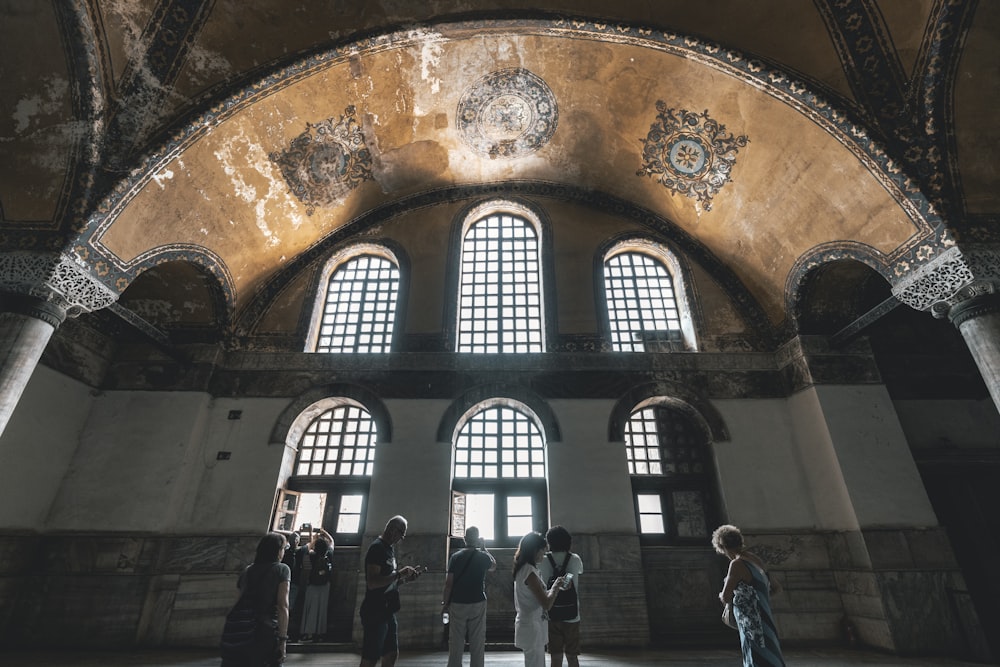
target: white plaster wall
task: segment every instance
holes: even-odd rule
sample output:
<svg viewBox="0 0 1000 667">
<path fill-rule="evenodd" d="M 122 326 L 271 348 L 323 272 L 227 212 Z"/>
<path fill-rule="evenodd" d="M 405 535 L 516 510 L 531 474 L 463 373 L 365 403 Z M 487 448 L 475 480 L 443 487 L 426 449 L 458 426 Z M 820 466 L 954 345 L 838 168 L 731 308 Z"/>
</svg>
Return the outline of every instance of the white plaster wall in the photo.
<svg viewBox="0 0 1000 667">
<path fill-rule="evenodd" d="M 558 421 L 562 438 L 561 442 L 548 443 L 550 525 L 564 525 L 572 533 L 636 533 L 636 522 L 626 456 L 623 442 L 608 442 L 608 424 L 615 402 L 602 400 L 551 400 L 550 405 Z"/>
<path fill-rule="evenodd" d="M 268 436 L 285 401 L 247 399 L 214 401 L 207 394 L 188 392 L 108 392 L 95 399 L 77 450 L 51 510 L 47 528 L 55 530 L 178 532 L 212 533 L 221 532 L 260 532 L 268 528 L 283 447 L 268 445 Z M 216 451 L 231 451 L 230 461 L 216 461 Z M 243 410 L 241 420 L 228 420 L 229 409 Z"/>
<path fill-rule="evenodd" d="M 89 387 L 41 365 L 37 365 L 0 440 L 0 527 L 7 529 L 43 530 L 48 512 L 68 469 L 89 411 L 92 399 Z"/>
<path fill-rule="evenodd" d="M 204 412 L 204 424 L 184 462 L 185 491 L 178 497 L 175 527 L 180 532 L 261 532 L 269 529 L 286 443 L 270 443 L 269 437 L 279 417 L 290 401 L 285 399 L 241 398 L 237 399 L 215 399 L 209 402 Z M 217 460 L 218 451 L 231 451 L 230 460 Z M 240 420 L 228 420 L 230 410 L 241 410 Z M 292 461 L 296 452 L 289 450 Z"/>
<path fill-rule="evenodd" d="M 812 527 L 820 523 L 810 487 L 810 476 L 807 469 L 807 458 L 800 449 L 798 427 L 788 401 L 782 399 L 764 400 L 742 399 L 714 401 L 730 433 L 730 441 L 713 443 L 724 513 L 730 523 L 757 531 L 792 529 Z"/>
<path fill-rule="evenodd" d="M 922 527 L 937 526 L 937 521 L 885 385 L 847 386 L 821 386 L 814 389 L 826 421 L 855 514 L 861 527 Z"/>
<path fill-rule="evenodd" d="M 442 400 L 387 400 L 386 405 L 391 417 L 393 428 L 392 442 L 380 442 L 376 450 L 375 467 L 376 473 L 372 480 L 365 533 L 369 535 L 380 533 L 386 521 L 395 514 L 401 514 L 408 519 L 408 532 L 412 534 L 446 534 L 449 528 L 451 488 L 451 443 L 440 443 L 436 441 L 438 425 L 451 402 Z"/>
</svg>

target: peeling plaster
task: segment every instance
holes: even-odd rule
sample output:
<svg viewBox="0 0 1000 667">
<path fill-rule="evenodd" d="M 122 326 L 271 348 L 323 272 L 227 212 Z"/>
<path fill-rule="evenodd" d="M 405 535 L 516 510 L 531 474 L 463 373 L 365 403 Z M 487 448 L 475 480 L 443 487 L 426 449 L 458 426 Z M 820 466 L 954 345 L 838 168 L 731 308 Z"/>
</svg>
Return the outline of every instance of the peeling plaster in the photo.
<svg viewBox="0 0 1000 667">
<path fill-rule="evenodd" d="M 420 62 L 421 80 L 430 84 L 430 90 L 433 95 L 439 94 L 441 86 L 441 79 L 431 75 L 431 68 L 439 68 L 443 47 L 441 40 L 443 36 L 439 32 L 424 30 L 414 30 L 409 33 L 408 37 L 421 43 L 420 56 Z"/>
<path fill-rule="evenodd" d="M 158 184 L 161 189 L 165 189 L 164 181 L 172 180 L 174 176 L 174 172 L 168 169 L 152 175 L 152 179 Z"/>
<path fill-rule="evenodd" d="M 297 229 L 305 223 L 305 219 L 299 208 L 299 204 L 288 188 L 281 173 L 269 159 L 267 150 L 257 142 L 249 139 L 242 130 L 213 155 L 221 162 L 224 172 L 230 179 L 234 195 L 248 204 L 253 204 L 254 223 L 265 239 L 265 247 L 274 247 L 282 241 L 269 225 L 268 210 L 282 210 L 281 225 L 290 224 L 293 229 Z M 259 194 L 256 186 L 249 182 L 248 178 L 255 172 L 268 183 L 266 194 Z M 273 202 L 278 202 L 278 206 L 268 206 Z M 232 226 L 236 225 L 235 221 L 229 220 Z"/>
<path fill-rule="evenodd" d="M 40 80 L 41 89 L 33 94 L 21 98 L 17 103 L 12 117 L 14 122 L 15 134 L 21 134 L 31 129 L 37 129 L 41 127 L 45 116 L 58 116 L 69 93 L 69 84 L 66 79 L 56 76 L 48 76 Z"/>
<path fill-rule="evenodd" d="M 235 72 L 231 62 L 223 56 L 217 52 L 211 51 L 199 45 L 193 45 L 188 51 L 186 63 L 192 82 L 203 85 L 230 78 Z"/>
</svg>

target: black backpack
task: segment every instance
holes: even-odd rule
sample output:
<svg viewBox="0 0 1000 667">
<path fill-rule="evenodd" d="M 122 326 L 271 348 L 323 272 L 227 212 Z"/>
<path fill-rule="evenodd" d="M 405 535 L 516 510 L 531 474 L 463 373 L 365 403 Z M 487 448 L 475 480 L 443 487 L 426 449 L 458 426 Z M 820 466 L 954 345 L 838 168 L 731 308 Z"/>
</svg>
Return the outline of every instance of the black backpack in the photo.
<svg viewBox="0 0 1000 667">
<path fill-rule="evenodd" d="M 316 555 L 312 556 L 311 568 L 309 571 L 309 576 L 308 583 L 312 585 L 323 585 L 331 581 L 333 565 L 329 551 L 320 556 Z"/>
<path fill-rule="evenodd" d="M 548 612 L 549 620 L 564 621 L 575 619 L 579 613 L 578 598 L 575 581 L 569 588 L 558 593 L 553 605 Z M 551 553 L 547 553 L 546 557 L 549 561 L 553 569 L 553 574 L 547 582 L 547 588 L 551 587 L 556 578 L 565 575 L 567 566 L 572 554 L 568 551 L 561 567 L 557 565 Z"/>
</svg>

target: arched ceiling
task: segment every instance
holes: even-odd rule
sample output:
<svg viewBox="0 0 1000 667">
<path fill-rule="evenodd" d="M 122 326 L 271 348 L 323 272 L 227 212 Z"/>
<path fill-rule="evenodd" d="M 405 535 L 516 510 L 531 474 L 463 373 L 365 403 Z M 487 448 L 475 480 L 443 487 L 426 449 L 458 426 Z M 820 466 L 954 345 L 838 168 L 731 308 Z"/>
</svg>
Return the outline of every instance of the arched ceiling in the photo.
<svg viewBox="0 0 1000 667">
<path fill-rule="evenodd" d="M 390 219 L 411 204 L 461 200 L 493 187 L 583 203 L 632 221 L 652 220 L 684 235 L 736 276 L 773 324 L 783 321 L 790 288 L 813 266 L 828 260 L 858 259 L 891 280 L 966 234 L 993 235 L 1000 196 L 997 192 L 1000 10 L 995 3 L 765 0 L 748 7 L 740 0 L 638 2 L 330 2 L 326 0 L 76 0 L 72 2 L 7 3 L 0 11 L 0 78 L 7 93 L 0 101 L 0 248 L 69 251 L 120 292 L 149 267 L 183 258 L 216 275 L 232 311 L 240 313 L 277 274 L 336 234 Z"/>
</svg>

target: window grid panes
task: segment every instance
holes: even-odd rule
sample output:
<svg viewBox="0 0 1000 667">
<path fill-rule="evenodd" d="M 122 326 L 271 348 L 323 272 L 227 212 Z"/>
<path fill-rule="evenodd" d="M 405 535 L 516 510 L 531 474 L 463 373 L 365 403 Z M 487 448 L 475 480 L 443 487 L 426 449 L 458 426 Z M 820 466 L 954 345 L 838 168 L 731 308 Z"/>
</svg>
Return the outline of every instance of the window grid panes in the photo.
<svg viewBox="0 0 1000 667">
<path fill-rule="evenodd" d="M 354 406 L 346 405 L 336 407 L 321 414 L 309 424 L 302 438 L 297 459 L 295 474 L 303 476 L 372 476 L 376 439 L 376 425 L 367 410 Z"/>
<path fill-rule="evenodd" d="M 496 407 L 483 410 L 472 416 L 462 427 L 456 442 L 454 474 L 456 478 L 471 479 L 488 479 L 545 478 L 545 453 L 542 435 L 535 423 L 524 413 L 509 407 Z"/>
<path fill-rule="evenodd" d="M 649 407 L 634 412 L 626 425 L 625 440 L 630 475 L 700 476 L 706 472 L 706 449 L 700 445 L 700 437 L 689 419 L 672 418 L 673 414 L 670 410 L 653 407 Z"/>
<path fill-rule="evenodd" d="M 396 309 L 399 284 L 399 270 L 393 263 L 384 258 L 372 255 L 364 255 L 353 258 L 336 270 L 329 280 L 324 308 L 317 338 L 316 352 L 339 353 L 381 353 L 390 351 Z"/>
<path fill-rule="evenodd" d="M 622 253 L 609 258 L 604 265 L 605 292 L 610 326 L 612 349 L 619 351 L 645 351 L 644 341 L 654 338 L 673 340 L 681 340 L 681 322 L 672 277 L 663 264 L 650 256 L 640 253 Z"/>
<path fill-rule="evenodd" d="M 636 497 L 639 516 L 640 530 L 642 534 L 661 534 L 665 533 L 665 526 L 663 516 L 663 510 L 661 498 L 658 494 L 638 494 Z"/>
<path fill-rule="evenodd" d="M 458 311 L 458 351 L 476 353 L 526 353 L 543 351 L 542 302 L 538 238 L 534 227 L 522 218 L 503 214 L 495 214 L 478 221 L 469 228 L 463 241 Z"/>
<path fill-rule="evenodd" d="M 361 516 L 364 499 L 364 495 L 358 494 L 345 495 L 341 496 L 337 522 L 336 533 L 347 533 L 354 534 L 360 532 Z"/>
</svg>

